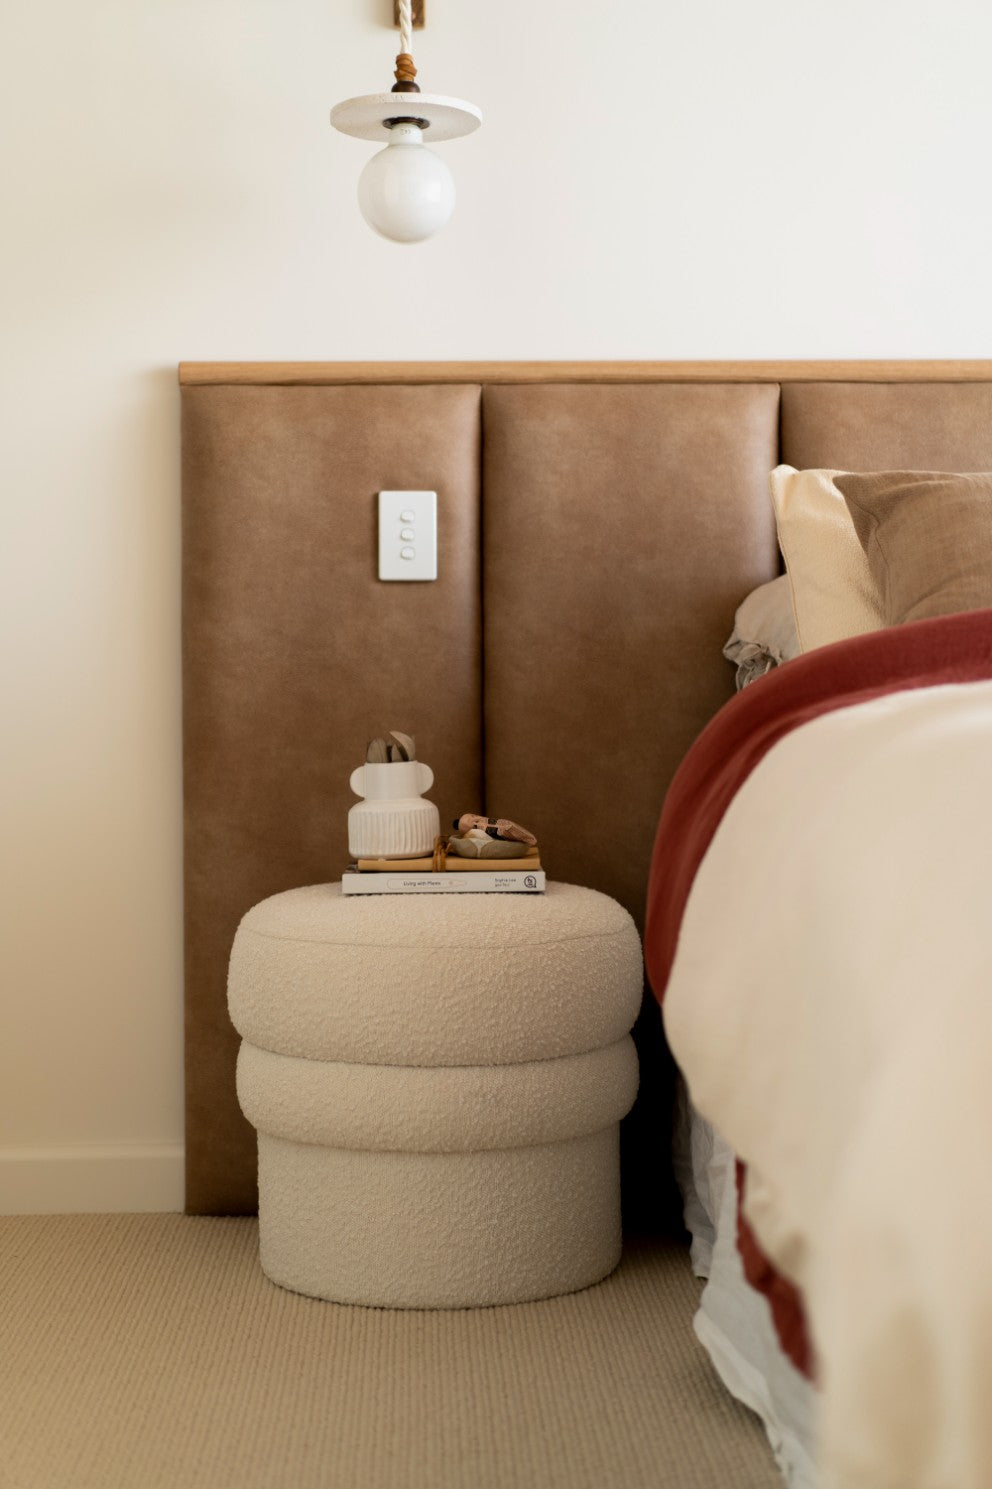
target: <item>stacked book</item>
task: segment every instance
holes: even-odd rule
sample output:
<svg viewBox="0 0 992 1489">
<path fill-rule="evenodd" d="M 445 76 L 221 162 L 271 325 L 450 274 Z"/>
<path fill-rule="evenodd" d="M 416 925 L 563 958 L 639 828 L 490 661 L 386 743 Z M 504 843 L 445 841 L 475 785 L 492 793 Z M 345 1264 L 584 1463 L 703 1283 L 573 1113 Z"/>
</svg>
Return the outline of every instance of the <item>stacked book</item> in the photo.
<svg viewBox="0 0 992 1489">
<path fill-rule="evenodd" d="M 535 845 L 520 858 L 463 858 L 449 852 L 443 869 L 436 871 L 433 856 L 407 859 L 359 859 L 351 864 L 341 877 L 343 894 L 472 893 L 542 893 L 545 888 L 545 873 L 542 868 L 538 849 Z"/>
</svg>

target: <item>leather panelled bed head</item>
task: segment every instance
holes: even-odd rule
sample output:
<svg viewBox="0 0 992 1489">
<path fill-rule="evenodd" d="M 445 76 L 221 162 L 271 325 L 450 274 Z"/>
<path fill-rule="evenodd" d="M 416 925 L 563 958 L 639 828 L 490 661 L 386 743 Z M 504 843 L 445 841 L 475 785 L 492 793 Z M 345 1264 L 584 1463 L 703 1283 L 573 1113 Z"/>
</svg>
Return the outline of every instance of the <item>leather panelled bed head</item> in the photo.
<svg viewBox="0 0 992 1489">
<path fill-rule="evenodd" d="M 238 1039 L 226 1012 L 226 966 L 238 921 L 251 905 L 277 891 L 338 878 L 347 860 L 346 810 L 355 800 L 347 785 L 369 738 L 392 727 L 411 732 L 436 774 L 436 803 L 447 815 L 481 799 L 481 653 L 479 551 L 479 387 L 218 387 L 186 388 L 183 396 L 184 495 L 183 617 L 186 927 L 187 1209 L 196 1212 L 249 1213 L 255 1206 L 255 1135 L 238 1108 L 234 1083 Z M 376 577 L 376 502 L 379 489 L 436 489 L 439 511 L 439 580 L 426 584 L 381 584 Z"/>
<path fill-rule="evenodd" d="M 741 596 L 776 573 L 777 552 L 766 478 L 776 456 L 779 389 L 773 385 L 677 385 L 492 387 L 484 389 L 484 570 L 487 800 L 491 811 L 531 823 L 556 877 L 595 887 L 621 901 L 641 925 L 647 872 L 658 813 L 669 780 L 696 733 L 733 691 L 733 675 L 720 654 Z"/>
<path fill-rule="evenodd" d="M 782 386 L 781 461 L 796 468 L 826 468 L 850 470 L 986 471 L 992 469 L 992 383 L 988 382 L 800 382 Z"/>
<path fill-rule="evenodd" d="M 256 1208 L 256 1135 L 240 1113 L 234 1084 L 238 1037 L 227 1015 L 226 972 L 233 937 L 244 912 L 271 893 L 339 878 L 346 863 L 350 776 L 371 737 L 394 728 L 416 735 L 418 756 L 432 766 L 442 827 L 464 810 L 511 817 L 536 831 L 548 875 L 611 894 L 642 923 L 652 842 L 667 784 L 695 736 L 734 691 L 734 667 L 721 654 L 742 599 L 779 570 L 768 474 L 776 465 L 979 471 L 992 468 L 992 381 L 920 380 L 920 373 L 827 381 L 757 364 L 646 364 L 643 376 L 631 364 L 501 365 L 325 367 L 183 369 L 183 600 L 186 1012 L 187 1211 L 244 1214 Z M 387 584 L 377 578 L 376 501 L 380 489 L 438 492 L 438 580 Z M 624 1184 L 663 1188 L 670 1070 L 657 1026 L 640 1038 L 642 1158 L 626 1168 Z"/>
</svg>

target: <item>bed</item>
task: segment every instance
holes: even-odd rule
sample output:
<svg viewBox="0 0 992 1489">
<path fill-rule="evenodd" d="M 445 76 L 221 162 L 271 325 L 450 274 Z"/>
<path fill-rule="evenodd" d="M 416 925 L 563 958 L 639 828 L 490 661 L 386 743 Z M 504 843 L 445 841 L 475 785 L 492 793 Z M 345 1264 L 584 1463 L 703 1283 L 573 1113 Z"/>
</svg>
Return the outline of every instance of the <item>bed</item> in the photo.
<svg viewBox="0 0 992 1489">
<path fill-rule="evenodd" d="M 921 1012 L 900 1079 L 902 1107 L 881 1101 L 877 1129 L 862 1124 L 865 1071 L 856 1056 L 873 1043 L 854 1034 L 840 1002 L 806 998 L 806 1011 L 834 1008 L 829 1028 L 815 1019 L 782 1033 L 812 947 L 826 977 L 840 925 L 889 887 L 874 920 L 879 940 L 845 934 L 843 944 L 865 951 L 864 964 L 844 968 L 843 987 L 874 986 L 877 960 L 896 937 L 931 926 L 951 861 L 970 868 L 952 939 L 970 946 L 959 1000 L 982 984 L 988 612 L 906 618 L 887 614 L 836 639 L 828 532 L 799 542 L 783 576 L 770 472 L 822 483 L 834 472 L 980 472 L 992 469 L 992 363 L 185 364 L 182 368 L 187 1210 L 243 1214 L 255 1208 L 254 1136 L 235 1101 L 236 1036 L 224 1000 L 227 954 L 241 914 L 276 890 L 338 877 L 346 859 L 347 781 L 366 738 L 393 726 L 415 734 L 437 780 L 442 820 L 467 809 L 509 816 L 534 826 L 552 875 L 609 893 L 642 925 L 651 979 L 636 1032 L 642 1094 L 623 1132 L 624 1206 L 628 1227 L 675 1224 L 684 1207 L 698 1269 L 710 1275 L 696 1329 L 727 1384 L 762 1415 L 782 1467 L 797 1489 L 977 1489 L 990 1481 L 979 1362 L 941 1338 L 939 1381 L 966 1385 L 928 1416 L 927 1371 L 936 1355 L 917 1319 L 894 1353 L 919 1359 L 918 1394 L 876 1390 L 887 1319 L 902 1319 L 915 1251 L 900 1274 L 888 1234 L 882 1280 L 893 1283 L 887 1316 L 876 1266 L 859 1272 L 859 1259 L 880 1253 L 857 1235 L 893 1214 L 893 1194 L 915 1196 L 915 1235 L 943 1216 L 928 1246 L 960 1236 L 956 1267 L 982 1320 L 983 1246 L 989 1236 L 980 1184 L 952 1202 L 932 1176 L 950 1184 L 948 1123 L 965 1161 L 978 1124 L 963 1143 L 952 1117 L 965 1093 L 980 1112 L 984 1007 L 953 1002 L 938 1032 Z M 388 587 L 376 579 L 375 494 L 382 489 L 437 490 L 439 580 Z M 782 1158 L 774 1140 L 802 1131 L 797 1106 L 814 1082 L 845 1096 L 848 1125 L 826 1124 L 812 1163 L 812 1128 Z M 761 635 L 740 635 L 742 604 L 777 580 L 780 603 Z M 940 838 L 941 855 L 864 853 L 898 821 L 909 845 Z M 825 1267 L 813 1237 L 838 1214 L 856 1219 L 833 1227 L 851 1272 Z M 934 1095 L 911 1110 L 912 1142 L 895 1144 L 887 1114 L 905 1110 L 906 1093 L 925 1088 Z M 964 1021 L 971 1066 L 953 1067 L 933 1047 Z M 880 604 L 868 553 L 844 604 Z M 879 1300 L 880 1333 L 859 1337 L 873 1310 L 835 1306 L 860 1288 Z M 953 1318 L 961 1289 L 936 1291 L 928 1320 Z M 834 1205 L 844 1153 L 867 1154 L 864 1169 L 844 1170 L 847 1197 Z M 972 782 L 963 813 L 935 808 Z M 791 1071 L 792 1086 L 769 1099 L 774 1070 Z M 789 915 L 800 873 L 809 916 Z M 708 837 L 697 832 L 700 790 L 711 808 Z M 862 737 L 880 775 L 861 776 Z M 803 812 L 803 840 L 814 850 L 789 857 Z M 726 767 L 718 788 L 706 775 L 706 757 Z M 977 1351 L 983 1331 L 969 1327 L 955 1336 Z M 810 814 L 803 803 L 830 798 L 837 810 Z M 778 1192 L 806 1193 L 800 1214 Z M 930 920 L 905 908 L 928 897 Z"/>
<path fill-rule="evenodd" d="M 744 601 L 727 651 L 738 656 L 742 695 L 711 722 L 682 764 L 665 801 L 649 884 L 645 957 L 687 1093 L 677 1147 L 697 1270 L 708 1279 L 696 1329 L 729 1387 L 761 1414 L 783 1472 L 795 1489 L 909 1489 L 943 1485 L 974 1489 L 992 1481 L 992 1441 L 986 1420 L 992 1381 L 992 1208 L 984 1147 L 992 1116 L 988 1087 L 992 967 L 987 898 L 992 880 L 992 475 L 965 473 L 796 471 L 783 465 L 770 478 L 787 574 Z M 764 598 L 757 626 L 747 615 Z"/>
</svg>

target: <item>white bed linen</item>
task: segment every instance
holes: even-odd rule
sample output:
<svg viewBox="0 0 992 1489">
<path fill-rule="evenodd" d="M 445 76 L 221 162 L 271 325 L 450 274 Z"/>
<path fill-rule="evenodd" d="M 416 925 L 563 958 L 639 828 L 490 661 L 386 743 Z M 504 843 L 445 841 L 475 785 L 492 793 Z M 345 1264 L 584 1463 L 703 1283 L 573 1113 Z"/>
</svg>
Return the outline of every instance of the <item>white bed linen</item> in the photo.
<svg viewBox="0 0 992 1489">
<path fill-rule="evenodd" d="M 696 1105 L 749 1165 L 744 1208 L 765 1254 L 802 1290 L 819 1362 L 818 1455 L 821 1489 L 987 1489 L 992 1482 L 992 1176 L 987 1153 L 992 1120 L 992 682 L 911 690 L 827 714 L 793 731 L 767 754 L 732 802 L 695 879 L 665 1000 L 665 1028 Z"/>
<path fill-rule="evenodd" d="M 736 1157 L 727 1142 L 687 1102 L 680 1116 L 676 1161 L 683 1187 L 686 1223 L 692 1237 L 691 1254 L 695 1273 L 707 1280 L 693 1324 L 696 1333 L 728 1390 L 759 1416 L 778 1464 L 790 1489 L 816 1489 L 816 1475 L 812 1460 L 814 1402 L 812 1385 L 797 1371 L 779 1344 L 768 1301 L 747 1282 L 737 1244 Z"/>
</svg>

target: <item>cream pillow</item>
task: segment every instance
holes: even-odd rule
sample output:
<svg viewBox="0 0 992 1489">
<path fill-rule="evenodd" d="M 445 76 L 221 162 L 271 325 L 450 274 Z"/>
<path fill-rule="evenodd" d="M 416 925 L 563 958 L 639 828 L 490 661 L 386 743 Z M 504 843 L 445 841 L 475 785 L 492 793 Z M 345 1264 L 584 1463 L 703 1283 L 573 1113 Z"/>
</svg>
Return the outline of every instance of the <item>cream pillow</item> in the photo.
<svg viewBox="0 0 992 1489">
<path fill-rule="evenodd" d="M 797 656 L 801 650 L 797 636 L 788 576 L 782 575 L 756 588 L 747 595 L 736 611 L 733 631 L 723 650 L 723 655 L 736 665 L 736 686 L 739 691 L 776 666 Z"/>
<path fill-rule="evenodd" d="M 885 606 L 885 621 L 889 625 L 992 606 L 992 473 L 955 474 L 920 472 L 880 472 L 860 475 L 840 474 L 837 483 L 847 501 L 858 536 Z"/>
<path fill-rule="evenodd" d="M 799 471 L 783 464 L 771 473 L 771 490 L 779 542 L 786 565 L 800 646 L 804 652 L 845 638 L 882 628 L 885 623 L 882 600 L 844 498 L 833 479 L 844 472 L 821 469 Z"/>
</svg>

